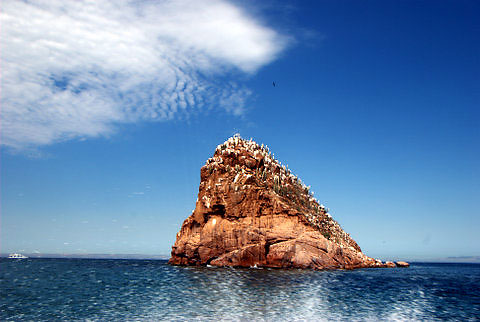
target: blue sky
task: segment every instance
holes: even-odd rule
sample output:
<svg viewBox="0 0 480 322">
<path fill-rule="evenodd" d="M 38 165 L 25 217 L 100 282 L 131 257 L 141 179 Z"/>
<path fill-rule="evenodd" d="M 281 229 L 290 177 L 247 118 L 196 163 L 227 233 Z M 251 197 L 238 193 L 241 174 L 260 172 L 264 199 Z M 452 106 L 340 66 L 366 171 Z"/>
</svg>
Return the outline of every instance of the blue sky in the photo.
<svg viewBox="0 0 480 322">
<path fill-rule="evenodd" d="M 235 133 L 268 145 L 282 163 L 287 164 L 315 193 L 316 198 L 329 207 L 332 215 L 368 255 L 384 259 L 421 259 L 479 255 L 480 137 L 480 41 L 479 3 L 474 1 L 270 1 L 258 6 L 253 3 L 218 1 L 84 3 L 80 2 L 1 2 L 1 34 L 1 189 L 0 252 L 168 254 L 183 220 L 191 213 L 197 196 L 200 168 L 213 153 L 216 146 Z"/>
</svg>

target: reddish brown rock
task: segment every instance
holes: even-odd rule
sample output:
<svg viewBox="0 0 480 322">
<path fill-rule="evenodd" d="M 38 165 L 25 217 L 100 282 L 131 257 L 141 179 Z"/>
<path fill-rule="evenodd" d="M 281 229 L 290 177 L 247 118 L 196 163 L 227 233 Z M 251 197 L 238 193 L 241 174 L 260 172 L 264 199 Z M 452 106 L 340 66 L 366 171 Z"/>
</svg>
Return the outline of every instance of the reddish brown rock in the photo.
<svg viewBox="0 0 480 322">
<path fill-rule="evenodd" d="M 389 268 L 393 268 L 397 266 L 396 265 L 394 262 L 388 261 L 385 263 L 385 266 Z"/>
<path fill-rule="evenodd" d="M 409 267 L 410 265 L 409 263 L 402 261 L 399 261 L 395 262 L 396 266 L 399 267 Z"/>
<path fill-rule="evenodd" d="M 201 180 L 195 210 L 184 222 L 173 246 L 169 263 L 176 265 L 203 265 L 249 267 L 296 268 L 330 269 L 339 268 L 349 269 L 365 267 L 385 267 L 389 265 L 364 255 L 355 241 L 343 231 L 336 221 L 328 214 L 328 210 L 315 199 L 307 187 L 284 166 L 274 159 L 267 147 L 261 146 L 252 141 L 247 141 L 236 136 L 219 145 L 214 154 L 201 169 Z"/>
</svg>

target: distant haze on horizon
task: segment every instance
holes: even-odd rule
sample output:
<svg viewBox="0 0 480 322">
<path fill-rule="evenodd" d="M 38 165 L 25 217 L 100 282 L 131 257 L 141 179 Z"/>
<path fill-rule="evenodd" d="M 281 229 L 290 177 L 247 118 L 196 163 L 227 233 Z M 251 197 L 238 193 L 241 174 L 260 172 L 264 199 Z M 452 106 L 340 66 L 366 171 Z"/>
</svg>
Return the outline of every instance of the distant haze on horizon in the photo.
<svg viewBox="0 0 480 322">
<path fill-rule="evenodd" d="M 113 254 L 169 255 L 179 228 L 195 206 L 202 165 L 226 139 L 236 133 L 269 146 L 270 150 L 315 192 L 315 197 L 332 210 L 331 215 L 358 243 L 366 255 L 382 259 L 477 258 L 480 254 L 480 216 L 477 203 L 480 198 L 480 41 L 479 1 L 420 2 L 416 1 L 270 1 L 259 5 L 252 1 L 173 1 L 38 1 L 34 3 L 11 1 L 0 3 L 1 86 L 0 241 L 0 253 Z"/>
</svg>

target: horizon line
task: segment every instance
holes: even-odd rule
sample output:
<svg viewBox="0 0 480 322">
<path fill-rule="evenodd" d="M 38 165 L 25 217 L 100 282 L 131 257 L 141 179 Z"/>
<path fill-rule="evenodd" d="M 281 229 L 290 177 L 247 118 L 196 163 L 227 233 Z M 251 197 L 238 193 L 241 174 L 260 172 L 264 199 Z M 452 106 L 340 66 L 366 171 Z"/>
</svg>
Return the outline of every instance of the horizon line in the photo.
<svg viewBox="0 0 480 322">
<path fill-rule="evenodd" d="M 127 253 L 54 253 L 27 253 L 23 253 L 30 258 L 69 258 L 76 259 L 74 258 L 83 259 L 135 259 L 167 260 L 172 256 L 164 254 L 149 254 Z M 480 256 L 451 256 L 443 258 L 406 259 L 409 263 L 443 263 L 447 264 L 452 263 L 480 264 Z M 0 253 L 0 258 L 6 258 L 12 253 Z M 401 259 L 389 260 L 392 261 L 398 261 Z"/>
</svg>

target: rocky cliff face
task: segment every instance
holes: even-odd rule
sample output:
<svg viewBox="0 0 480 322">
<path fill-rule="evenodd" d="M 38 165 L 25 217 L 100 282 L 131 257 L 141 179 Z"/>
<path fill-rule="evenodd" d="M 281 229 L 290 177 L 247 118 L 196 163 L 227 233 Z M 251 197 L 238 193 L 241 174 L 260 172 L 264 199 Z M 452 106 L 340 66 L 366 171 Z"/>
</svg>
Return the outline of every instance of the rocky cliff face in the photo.
<svg viewBox="0 0 480 322">
<path fill-rule="evenodd" d="M 386 264 L 364 255 L 358 245 L 339 225 L 329 214 L 327 209 L 315 199 L 309 189 L 291 171 L 276 160 L 267 147 L 235 136 L 218 146 L 214 154 L 201 169 L 201 180 L 195 210 L 184 222 L 172 248 L 170 264 L 179 265 L 202 265 L 247 267 L 304 268 L 323 269 L 373 267 L 386 267 Z"/>
</svg>

